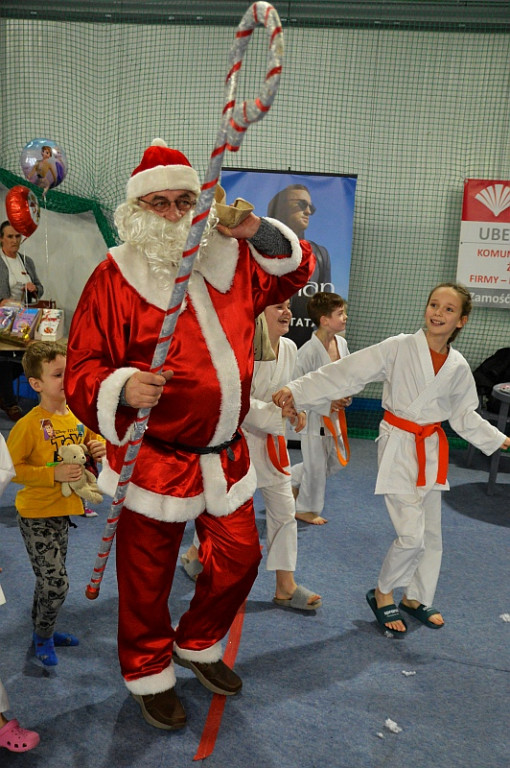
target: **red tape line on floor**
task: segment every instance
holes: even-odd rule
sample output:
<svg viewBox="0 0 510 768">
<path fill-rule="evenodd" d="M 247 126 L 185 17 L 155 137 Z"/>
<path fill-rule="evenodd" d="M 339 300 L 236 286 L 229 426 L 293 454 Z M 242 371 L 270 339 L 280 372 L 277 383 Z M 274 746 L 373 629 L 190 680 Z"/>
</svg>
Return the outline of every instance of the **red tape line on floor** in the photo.
<svg viewBox="0 0 510 768">
<path fill-rule="evenodd" d="M 214 693 L 211 703 L 197 751 L 193 759 L 194 761 L 204 759 L 210 756 L 213 752 L 221 723 L 226 701 L 226 696 Z M 224 663 L 231 668 L 233 668 L 238 651 L 241 638 L 245 612 L 246 600 L 239 609 L 229 631 L 227 643 L 223 658 Z"/>
</svg>

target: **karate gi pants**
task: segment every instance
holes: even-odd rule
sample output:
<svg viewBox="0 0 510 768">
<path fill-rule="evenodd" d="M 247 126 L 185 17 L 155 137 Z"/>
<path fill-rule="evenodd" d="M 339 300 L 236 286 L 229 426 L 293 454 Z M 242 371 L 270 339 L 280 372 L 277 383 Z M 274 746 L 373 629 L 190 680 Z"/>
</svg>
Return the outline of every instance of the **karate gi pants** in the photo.
<svg viewBox="0 0 510 768">
<path fill-rule="evenodd" d="M 415 492 L 405 496 L 390 494 L 385 495 L 386 505 L 397 535 L 386 555 L 379 575 L 378 584 L 380 591 L 387 594 L 397 587 L 404 587 L 407 598 L 411 600 L 417 600 L 425 606 L 432 606 L 440 571 L 442 555 L 441 510 L 441 491 L 433 490 L 427 491 L 417 488 Z"/>
<path fill-rule="evenodd" d="M 200 554 L 203 570 L 197 579 L 194 596 L 188 609 L 180 619 L 177 627 L 173 628 L 168 604 L 179 550 L 186 523 L 169 523 L 153 519 L 124 508 L 117 527 L 116 557 L 119 598 L 118 647 L 121 670 L 128 688 L 136 693 L 155 693 L 173 687 L 175 676 L 171 667 L 174 642 L 191 658 L 205 662 L 218 660 L 220 645 L 212 653 L 208 653 L 227 633 L 238 610 L 246 598 L 256 577 L 261 557 L 259 540 L 255 522 L 252 498 L 230 515 L 215 517 L 204 511 L 194 522 L 201 543 Z"/>
<path fill-rule="evenodd" d="M 266 516 L 266 548 L 267 552 L 266 569 L 270 571 L 281 570 L 295 572 L 297 560 L 297 522 L 295 516 L 295 503 L 289 478 L 285 477 L 278 484 L 259 488 L 264 500 Z M 193 545 L 199 550 L 200 544 L 196 531 L 193 540 Z"/>
<path fill-rule="evenodd" d="M 334 440 L 330 435 L 320 435 L 306 434 L 301 436 L 301 449 L 303 462 L 292 466 L 291 473 L 292 485 L 299 488 L 299 493 L 296 499 L 295 508 L 297 512 L 304 512 L 309 511 L 319 514 L 323 512 L 325 499 L 326 479 L 340 470 L 341 466 L 338 460 Z"/>
<path fill-rule="evenodd" d="M 297 524 L 295 516 L 295 504 L 291 486 L 290 479 L 286 477 L 274 485 L 259 488 L 265 503 L 267 536 L 266 540 L 267 554 L 266 569 L 272 571 L 281 570 L 294 572 L 296 568 L 297 554 Z"/>
<path fill-rule="evenodd" d="M 0 713 L 6 712 L 9 708 L 9 702 L 7 693 L 5 687 L 0 679 Z"/>
</svg>

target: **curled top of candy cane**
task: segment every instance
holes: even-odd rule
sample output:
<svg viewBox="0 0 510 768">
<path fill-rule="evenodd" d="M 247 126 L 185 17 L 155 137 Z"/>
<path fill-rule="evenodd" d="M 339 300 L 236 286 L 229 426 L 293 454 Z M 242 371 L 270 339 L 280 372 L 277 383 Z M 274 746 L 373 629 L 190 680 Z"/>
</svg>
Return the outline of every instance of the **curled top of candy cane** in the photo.
<svg viewBox="0 0 510 768">
<path fill-rule="evenodd" d="M 226 147 L 230 152 L 238 150 L 248 126 L 264 117 L 271 105 L 277 92 L 282 69 L 283 45 L 283 34 L 279 17 L 274 7 L 268 3 L 260 1 L 252 4 L 243 17 L 237 28 L 235 40 L 229 54 L 229 69 L 225 83 L 225 103 L 224 114 L 226 118 Z M 254 29 L 262 24 L 269 36 L 269 55 L 267 72 L 260 93 L 256 98 L 247 100 L 238 105 L 235 102 L 237 82 L 244 54 Z"/>
</svg>

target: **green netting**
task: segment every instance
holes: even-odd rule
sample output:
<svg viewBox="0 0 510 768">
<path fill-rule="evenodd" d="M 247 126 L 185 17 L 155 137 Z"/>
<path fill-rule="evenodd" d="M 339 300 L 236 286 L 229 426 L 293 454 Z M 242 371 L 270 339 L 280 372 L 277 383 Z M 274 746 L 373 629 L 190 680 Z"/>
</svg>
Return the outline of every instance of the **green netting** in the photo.
<svg viewBox="0 0 510 768">
<path fill-rule="evenodd" d="M 283 21 L 286 52 L 280 90 L 269 116 L 249 130 L 239 153 L 226 156 L 225 166 L 357 175 L 357 183 L 347 336 L 351 352 L 399 332 L 412 332 L 419 327 L 428 290 L 439 281 L 455 279 L 464 178 L 510 179 L 510 12 L 508 3 L 341 2 L 275 2 Z M 233 2 L 142 3 L 126 2 L 69 3 L 4 3 L 0 7 L 0 53 L 1 97 L 0 180 L 6 187 L 25 182 L 18 163 L 21 150 L 34 136 L 52 138 L 65 148 L 70 169 L 60 187 L 46 195 L 49 209 L 70 212 L 92 210 L 108 245 L 116 241 L 111 213 L 123 198 L 126 180 L 152 138 L 159 135 L 186 153 L 202 176 L 205 172 L 220 120 L 228 54 L 235 28 L 248 4 Z M 497 348 L 508 345 L 509 310 L 477 307 L 456 345 L 474 367 Z M 244 61 L 240 98 L 257 94 L 266 66 L 266 36 L 258 29 Z M 357 433 L 372 435 L 377 421 L 377 405 L 365 410 L 362 399 L 380 399 L 379 384 L 368 386 L 350 418 Z"/>
</svg>

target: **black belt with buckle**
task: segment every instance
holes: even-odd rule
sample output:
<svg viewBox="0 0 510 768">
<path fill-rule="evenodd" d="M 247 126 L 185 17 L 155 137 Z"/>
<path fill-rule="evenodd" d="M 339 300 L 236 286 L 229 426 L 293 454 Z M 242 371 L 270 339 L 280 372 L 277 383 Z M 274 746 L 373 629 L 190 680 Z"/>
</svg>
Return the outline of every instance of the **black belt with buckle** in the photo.
<svg viewBox="0 0 510 768">
<path fill-rule="evenodd" d="M 165 443 L 157 438 L 149 437 L 149 441 L 153 441 L 159 443 L 163 446 L 189 453 L 199 455 L 216 454 L 220 454 L 223 450 L 227 449 L 227 455 L 229 459 L 233 461 L 235 457 L 231 447 L 233 443 L 241 439 L 241 433 L 238 430 L 230 440 L 216 446 L 197 447 L 179 443 L 177 442 L 169 443 Z"/>
</svg>

